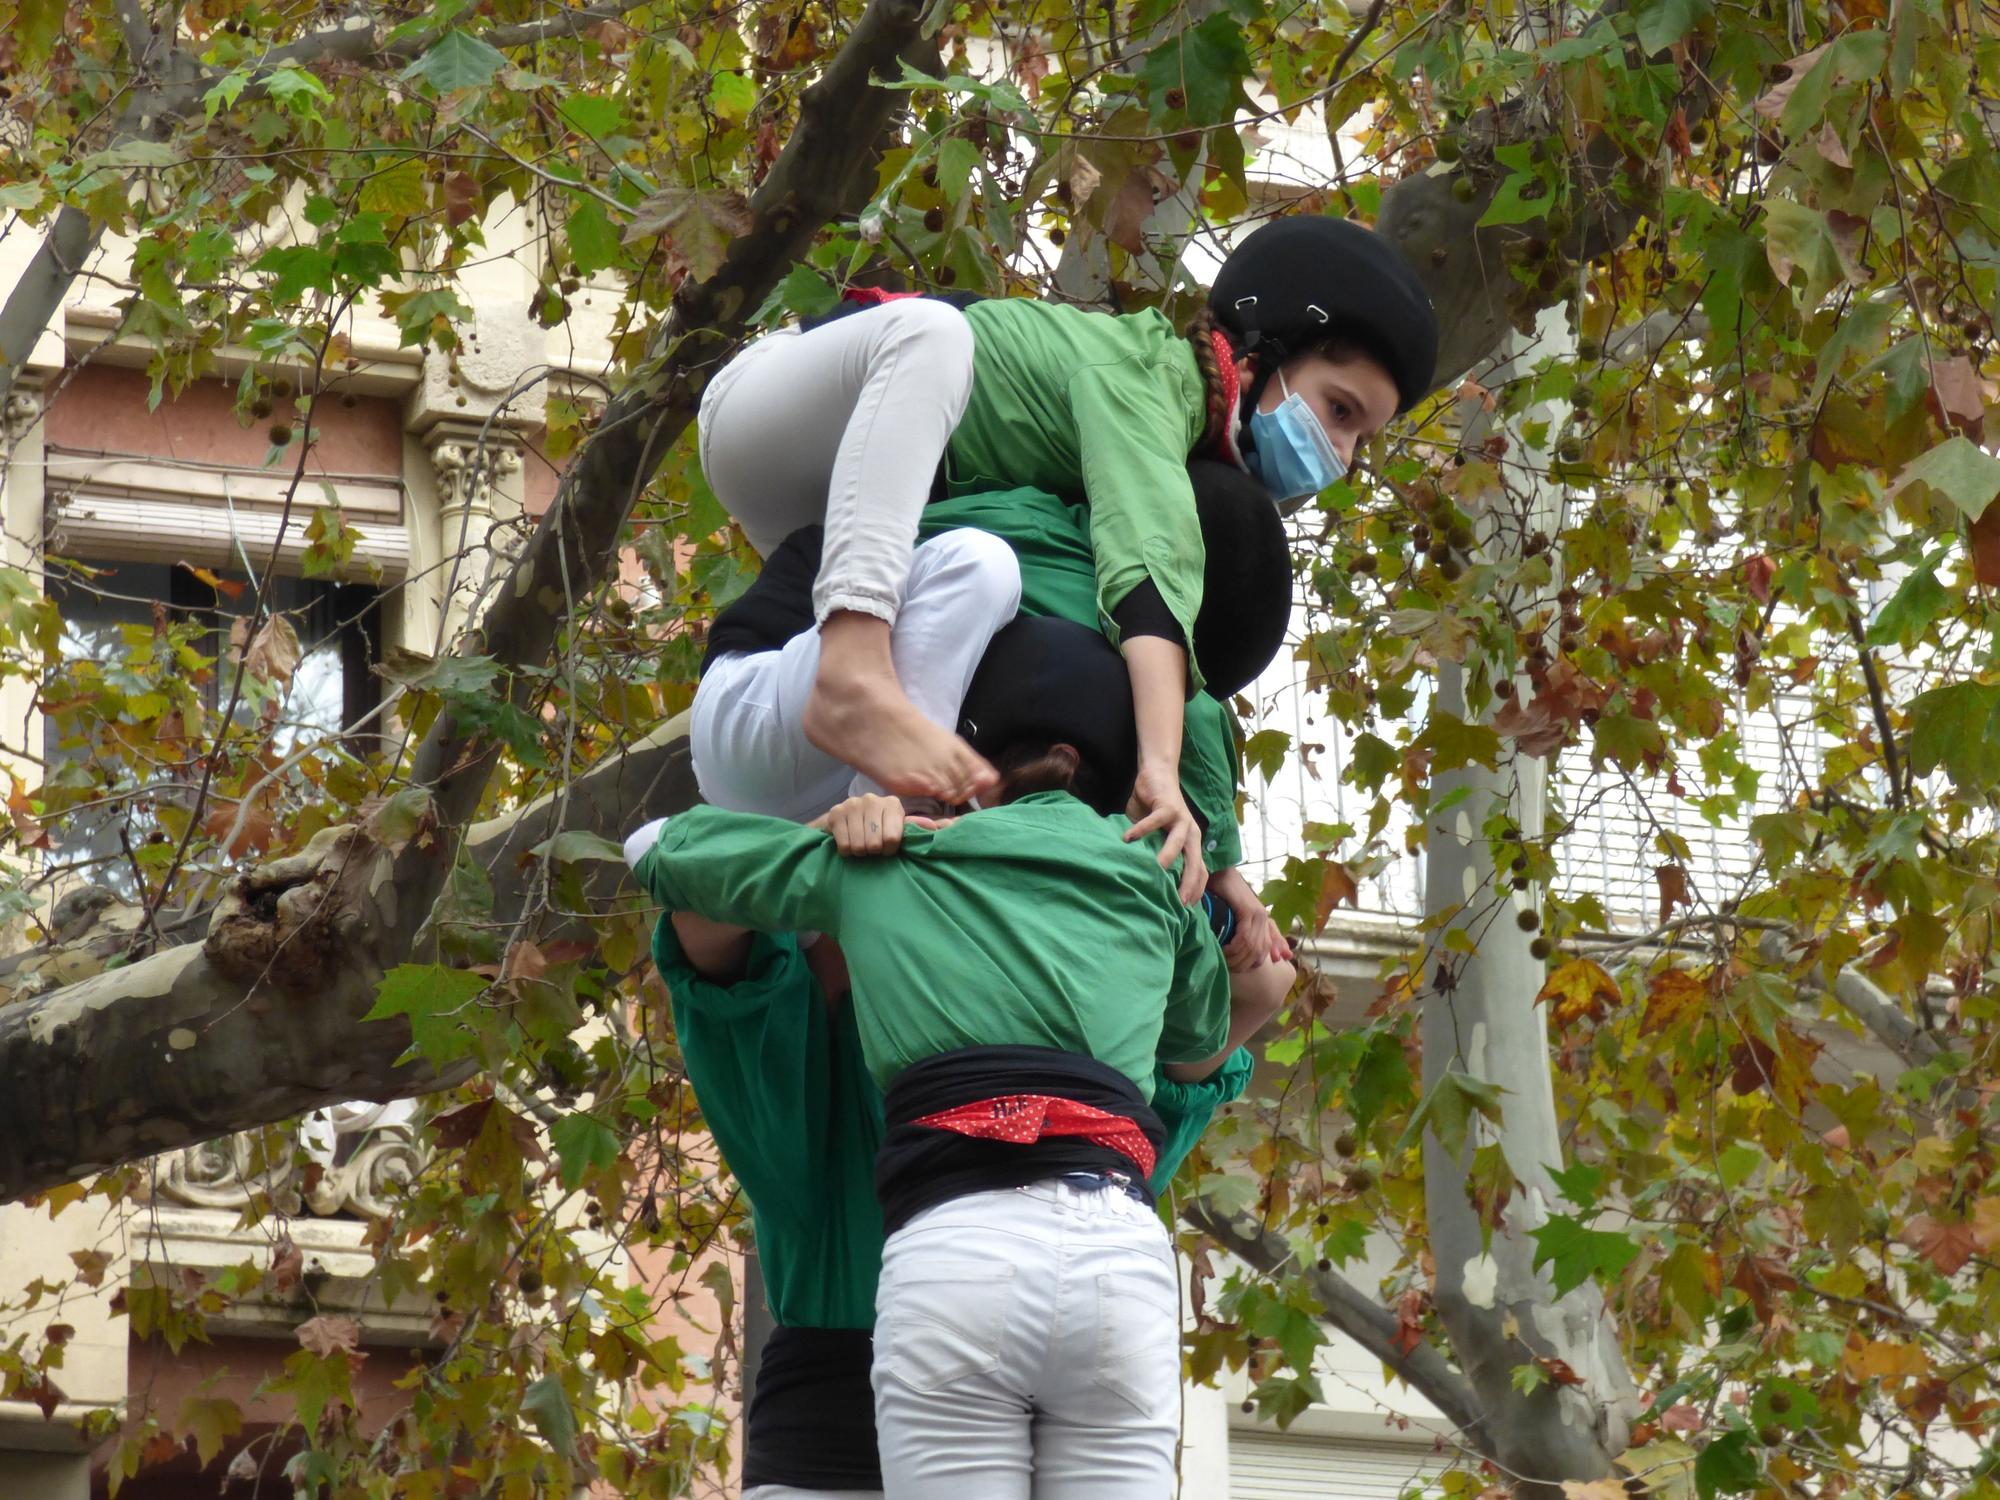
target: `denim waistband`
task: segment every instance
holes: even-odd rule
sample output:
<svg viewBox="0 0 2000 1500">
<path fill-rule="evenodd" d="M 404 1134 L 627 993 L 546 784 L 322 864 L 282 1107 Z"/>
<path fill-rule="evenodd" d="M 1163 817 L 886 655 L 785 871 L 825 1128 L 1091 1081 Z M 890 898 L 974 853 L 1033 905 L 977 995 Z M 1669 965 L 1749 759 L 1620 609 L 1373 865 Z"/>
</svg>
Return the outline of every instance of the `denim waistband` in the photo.
<svg viewBox="0 0 2000 1500">
<path fill-rule="evenodd" d="M 1053 1179 L 1083 1191 L 1118 1190 L 1150 1210 L 1154 1206 L 1152 1198 L 1143 1184 L 1124 1172 L 1108 1171 L 1078 1171 L 1063 1173 Z"/>
</svg>

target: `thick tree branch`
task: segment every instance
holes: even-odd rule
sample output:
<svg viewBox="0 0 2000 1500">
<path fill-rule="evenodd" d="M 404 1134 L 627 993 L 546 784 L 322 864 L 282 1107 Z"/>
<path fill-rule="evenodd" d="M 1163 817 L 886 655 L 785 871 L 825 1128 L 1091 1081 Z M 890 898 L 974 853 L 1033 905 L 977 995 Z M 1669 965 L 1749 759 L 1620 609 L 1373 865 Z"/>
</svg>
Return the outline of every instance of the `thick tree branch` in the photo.
<svg viewBox="0 0 2000 1500">
<path fill-rule="evenodd" d="M 1402 251 L 1427 289 L 1438 316 L 1441 338 L 1435 374 L 1437 387 L 1448 387 L 1495 350 L 1510 328 L 1526 329 L 1540 310 L 1555 304 L 1555 293 L 1516 275 L 1515 256 L 1537 239 L 1574 261 L 1596 257 L 1623 243 L 1638 220 L 1646 195 L 1620 183 L 1628 169 L 1624 148 L 1599 130 L 1571 160 L 1571 226 L 1562 234 L 1553 233 L 1546 218 L 1515 225 L 1479 225 L 1506 173 L 1494 164 L 1495 148 L 1547 135 L 1550 111 L 1562 107 L 1552 82 L 1542 88 L 1479 110 L 1459 129 L 1460 155 L 1456 171 L 1431 170 L 1400 179 L 1383 194 L 1376 227 Z M 1710 102 L 1698 55 L 1681 71 L 1682 91 L 1676 103 L 1690 123 L 1706 115 Z M 1596 16 L 1578 26 L 1583 33 L 1622 7 L 1621 0 L 1607 0 Z M 1452 189 L 1458 175 L 1468 175 L 1476 188 L 1469 201 L 1459 201 Z"/>
<path fill-rule="evenodd" d="M 1619 364 L 1647 364 L 1670 345 L 1684 340 L 1705 338 L 1710 327 L 1707 315 L 1697 304 L 1686 309 L 1665 308 L 1651 314 L 1628 327 L 1614 331 L 1605 341 L 1604 354 L 1608 361 Z"/>
<path fill-rule="evenodd" d="M 1466 1445 L 1485 1456 L 1493 1456 L 1475 1391 L 1460 1372 L 1427 1340 L 1405 1348 L 1395 1315 L 1336 1272 L 1309 1267 L 1304 1271 L 1327 1321 L 1380 1360 L 1433 1405 L 1453 1424 Z M 1266 1275 L 1276 1275 L 1295 1257 L 1284 1237 L 1244 1215 L 1224 1215 L 1205 1199 L 1198 1198 L 1184 1206 L 1182 1218 L 1239 1259 Z"/>
<path fill-rule="evenodd" d="M 0 402 L 4 402 L 41 336 L 57 314 L 78 272 L 96 251 L 103 233 L 103 225 L 84 210 L 66 204 L 0 308 Z"/>
<path fill-rule="evenodd" d="M 722 267 L 705 282 L 683 288 L 652 342 L 648 360 L 606 408 L 598 431 L 565 474 L 562 487 L 465 648 L 512 668 L 546 661 L 572 608 L 609 575 L 624 520 L 696 410 L 702 385 L 742 338 L 747 317 L 807 249 L 819 228 L 842 203 L 902 96 L 873 87 L 873 79 L 916 39 L 920 7 L 914 0 L 873 0 L 831 65 L 802 98 L 800 123 L 751 202 L 752 229 L 734 242 Z M 471 819 L 501 748 L 442 713 L 414 754 L 411 781 L 432 791 L 434 812 L 447 837 L 410 843 L 396 861 L 395 882 L 426 910 L 443 886 L 454 857 L 455 833 Z M 524 703 L 533 683 L 517 676 L 512 691 Z"/>
</svg>

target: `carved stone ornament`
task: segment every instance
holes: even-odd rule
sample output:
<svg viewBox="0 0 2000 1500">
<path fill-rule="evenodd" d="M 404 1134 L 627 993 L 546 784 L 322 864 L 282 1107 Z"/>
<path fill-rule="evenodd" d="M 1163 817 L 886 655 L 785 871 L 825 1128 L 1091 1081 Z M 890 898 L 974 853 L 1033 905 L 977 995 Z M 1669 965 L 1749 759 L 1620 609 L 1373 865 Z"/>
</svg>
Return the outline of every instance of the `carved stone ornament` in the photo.
<svg viewBox="0 0 2000 1500">
<path fill-rule="evenodd" d="M 391 1213 L 401 1192 L 420 1172 L 425 1161 L 413 1127 L 414 1106 L 409 1100 L 383 1105 L 360 1103 L 337 1106 L 307 1116 L 296 1137 L 277 1130 L 245 1132 L 178 1152 L 162 1160 L 157 1191 L 162 1198 L 196 1207 L 238 1209 L 261 1197 L 280 1213 L 377 1218 Z"/>
<path fill-rule="evenodd" d="M 497 434 L 490 433 L 482 439 L 476 435 L 457 434 L 438 438 L 430 447 L 440 508 L 447 509 L 466 507 L 491 509 L 496 487 L 501 478 L 522 469 L 522 454 L 519 446 Z"/>
</svg>

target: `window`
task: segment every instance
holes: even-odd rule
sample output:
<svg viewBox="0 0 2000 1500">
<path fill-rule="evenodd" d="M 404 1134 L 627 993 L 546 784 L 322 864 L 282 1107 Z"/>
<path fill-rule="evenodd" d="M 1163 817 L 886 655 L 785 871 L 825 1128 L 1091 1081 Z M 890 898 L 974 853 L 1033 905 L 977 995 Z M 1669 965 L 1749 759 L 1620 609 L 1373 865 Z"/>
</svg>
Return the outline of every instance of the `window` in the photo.
<svg viewBox="0 0 2000 1500">
<path fill-rule="evenodd" d="M 86 878 L 129 895 L 136 887 L 131 852 L 174 823 L 173 809 L 191 807 L 219 716 L 236 680 L 230 631 L 241 632 L 254 608 L 255 580 L 198 574 L 188 566 L 127 562 L 91 564 L 60 574 L 52 567 L 47 586 L 63 617 L 62 664 L 44 688 L 45 801 L 51 839 L 64 864 L 85 867 Z M 324 797 L 297 764 L 313 757 L 353 760 L 378 748 L 381 684 L 371 669 L 381 655 L 382 595 L 370 586 L 281 576 L 271 581 L 270 609 L 297 633 L 300 657 L 287 685 L 246 680 L 234 717 L 240 726 L 266 726 L 264 768 L 216 767 L 210 792 L 226 802 L 246 768 L 258 774 L 279 765 L 277 796 Z"/>
</svg>

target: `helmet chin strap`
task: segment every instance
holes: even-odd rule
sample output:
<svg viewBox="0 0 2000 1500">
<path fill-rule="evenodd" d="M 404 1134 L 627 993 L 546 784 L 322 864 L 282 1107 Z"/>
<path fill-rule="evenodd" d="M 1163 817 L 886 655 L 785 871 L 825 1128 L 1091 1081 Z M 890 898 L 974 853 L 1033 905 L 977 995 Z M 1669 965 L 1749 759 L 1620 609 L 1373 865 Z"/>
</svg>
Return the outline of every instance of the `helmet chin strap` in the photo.
<svg viewBox="0 0 2000 1500">
<path fill-rule="evenodd" d="M 1262 393 L 1286 359 L 1282 345 L 1272 340 L 1257 340 L 1246 353 L 1251 362 L 1251 376 L 1245 383 L 1240 415 L 1245 420 L 1258 409 Z"/>
</svg>

